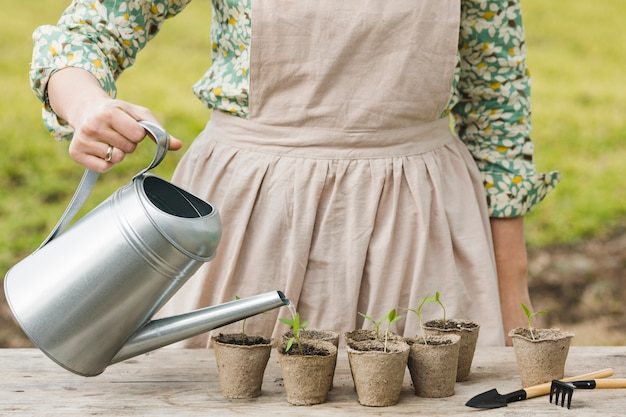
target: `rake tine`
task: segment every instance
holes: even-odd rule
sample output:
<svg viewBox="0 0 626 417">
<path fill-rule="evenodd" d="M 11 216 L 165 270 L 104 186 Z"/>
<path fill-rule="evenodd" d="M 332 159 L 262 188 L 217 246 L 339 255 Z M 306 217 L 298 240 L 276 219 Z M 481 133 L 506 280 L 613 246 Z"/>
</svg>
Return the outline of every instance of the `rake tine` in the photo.
<svg viewBox="0 0 626 417">
<path fill-rule="evenodd" d="M 567 408 L 570 409 L 572 399 L 573 391 L 570 391 L 568 398 L 568 401 Z"/>
<path fill-rule="evenodd" d="M 554 398 L 554 404 L 558 406 L 565 407 L 565 403 L 567 399 L 567 406 L 568 410 L 571 406 L 571 403 L 574 390 L 578 387 L 574 384 L 584 381 L 578 381 L 574 383 L 560 381 L 554 379 L 551 385 L 550 396 L 550 403 L 552 403 L 552 398 Z"/>
<path fill-rule="evenodd" d="M 555 386 L 554 395 L 555 399 L 554 403 L 557 404 L 558 404 L 559 391 L 557 386 L 556 388 Z"/>
</svg>

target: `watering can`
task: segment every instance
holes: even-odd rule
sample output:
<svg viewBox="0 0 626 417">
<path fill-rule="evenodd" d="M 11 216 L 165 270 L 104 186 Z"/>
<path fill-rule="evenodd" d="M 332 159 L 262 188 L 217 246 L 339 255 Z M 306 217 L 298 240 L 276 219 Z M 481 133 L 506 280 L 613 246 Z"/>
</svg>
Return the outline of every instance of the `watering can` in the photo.
<svg viewBox="0 0 626 417">
<path fill-rule="evenodd" d="M 153 321 L 149 320 L 202 264 L 212 259 L 220 238 L 221 226 L 217 210 L 209 203 L 148 172 L 161 162 L 169 146 L 169 136 L 159 125 L 141 120 L 142 126 L 157 144 L 157 151 L 151 164 L 90 212 L 65 231 L 67 225 L 86 200 L 98 177 L 98 173 L 86 170 L 71 202 L 53 231 L 37 250 L 10 269 L 4 279 L 5 294 L 13 315 L 30 340 L 56 363 L 70 371 L 83 376 L 99 375 L 109 365 L 289 303 L 281 291 L 275 291 Z"/>
</svg>

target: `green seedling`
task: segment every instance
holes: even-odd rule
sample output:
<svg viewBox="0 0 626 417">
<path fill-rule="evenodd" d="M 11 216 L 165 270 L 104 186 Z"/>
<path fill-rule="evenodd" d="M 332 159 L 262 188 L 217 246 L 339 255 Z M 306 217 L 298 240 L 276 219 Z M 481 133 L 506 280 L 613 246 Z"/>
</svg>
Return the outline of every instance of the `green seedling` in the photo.
<svg viewBox="0 0 626 417">
<path fill-rule="evenodd" d="M 373 317 L 363 313 L 359 312 L 357 313 L 365 319 L 369 321 L 374 324 L 375 330 L 376 338 L 380 340 L 380 330 L 382 323 L 384 319 L 376 320 Z"/>
<path fill-rule="evenodd" d="M 533 328 L 532 323 L 534 318 L 539 315 L 543 315 L 546 314 L 546 311 L 542 311 L 534 312 L 527 306 L 523 303 L 521 303 L 521 306 L 524 313 L 527 319 L 528 323 L 528 328 L 530 332 L 532 340 L 536 340 L 533 332 Z"/>
<path fill-rule="evenodd" d="M 391 325 L 399 320 L 400 320 L 401 316 L 398 315 L 396 309 L 394 308 L 387 313 L 386 320 L 385 338 L 384 341 L 384 351 L 386 354 L 387 350 L 387 345 L 389 333 L 389 329 Z"/>
<path fill-rule="evenodd" d="M 419 303 L 417 307 L 412 309 L 407 309 L 407 311 L 411 311 L 417 315 L 421 334 L 424 344 L 426 345 L 428 344 L 425 335 L 422 318 L 422 310 L 425 304 L 430 303 L 435 303 L 435 296 L 427 296 L 422 298 Z"/>
<path fill-rule="evenodd" d="M 441 307 L 443 311 L 443 323 L 444 327 L 445 327 L 447 323 L 446 316 L 446 312 L 445 307 L 441 300 L 440 292 L 438 290 L 435 294 L 434 298 L 434 302 L 438 303 Z"/>
<path fill-rule="evenodd" d="M 388 312 L 386 316 L 376 321 L 372 316 L 359 312 L 358 314 L 367 320 L 373 323 L 375 330 L 377 340 L 384 340 L 384 352 L 387 353 L 387 346 L 389 331 L 390 326 L 401 318 L 397 313 L 395 308 Z M 387 323 L 385 331 L 384 338 L 381 337 L 380 332 L 383 322 Z"/>
<path fill-rule="evenodd" d="M 292 336 L 288 340 L 285 348 L 285 352 L 289 352 L 295 342 L 299 348 L 299 352 L 302 356 L 303 352 L 302 344 L 300 338 L 301 331 L 305 329 L 308 325 L 308 321 L 301 321 L 300 313 L 295 313 L 291 319 L 285 318 L 280 318 L 279 321 L 291 327 Z"/>
</svg>

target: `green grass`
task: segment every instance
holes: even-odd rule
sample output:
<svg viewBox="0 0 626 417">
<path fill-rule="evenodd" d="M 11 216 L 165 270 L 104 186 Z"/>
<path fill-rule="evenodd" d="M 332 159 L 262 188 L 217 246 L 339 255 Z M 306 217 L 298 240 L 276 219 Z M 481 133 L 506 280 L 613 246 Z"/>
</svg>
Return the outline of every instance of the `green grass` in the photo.
<svg viewBox="0 0 626 417">
<path fill-rule="evenodd" d="M 528 38 L 529 62 L 533 76 L 534 134 L 538 168 L 542 170 L 558 169 L 562 172 L 563 182 L 527 220 L 528 240 L 534 246 L 568 242 L 605 233 L 626 218 L 626 141 L 626 90 L 621 83 L 626 62 L 626 33 L 622 30 L 626 4 L 623 0 L 604 0 L 601 7 L 583 0 L 524 0 L 523 5 Z M 54 23 L 69 0 L 49 0 L 34 2 L 13 2 L 4 6 L 0 21 L 0 124 L 3 150 L 0 154 L 0 272 L 6 269 L 37 246 L 57 220 L 77 184 L 83 171 L 67 157 L 67 143 L 59 143 L 49 137 L 40 120 L 40 105 L 29 90 L 27 74 L 31 51 L 31 33 L 37 25 Z M 137 64 L 122 76 L 119 83 L 120 98 L 150 107 L 172 133 L 189 143 L 207 121 L 208 111 L 191 93 L 191 84 L 202 75 L 208 65 L 210 8 L 208 0 L 195 0 L 182 14 L 166 24 L 163 30 L 139 57 Z M 139 152 L 101 178 L 86 209 L 92 207 L 125 182 L 151 159 L 153 147 L 147 142 Z M 169 177 L 181 154 L 172 154 L 156 172 L 163 177 Z"/>
<path fill-rule="evenodd" d="M 522 3 L 525 19 L 530 70 L 533 77 L 533 117 L 537 164 L 539 169 L 558 169 L 562 175 L 562 182 L 528 219 L 528 236 L 531 243 L 538 246 L 555 243 L 568 243 L 588 237 L 609 233 L 615 225 L 623 223 L 626 217 L 626 94 L 624 71 L 626 64 L 626 33 L 623 29 L 626 12 L 626 2 L 619 0 L 605 0 L 601 5 L 583 0 L 526 0 Z"/>
</svg>

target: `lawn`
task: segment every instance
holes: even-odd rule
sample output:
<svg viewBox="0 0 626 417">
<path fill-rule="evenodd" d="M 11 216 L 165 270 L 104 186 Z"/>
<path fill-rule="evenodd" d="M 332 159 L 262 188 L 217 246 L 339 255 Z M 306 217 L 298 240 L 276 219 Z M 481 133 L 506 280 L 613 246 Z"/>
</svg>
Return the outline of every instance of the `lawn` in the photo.
<svg viewBox="0 0 626 417">
<path fill-rule="evenodd" d="M 539 246 L 567 243 L 608 233 L 626 219 L 626 89 L 623 84 L 623 70 L 626 66 L 626 32 L 622 31 L 626 5 L 623 0 L 606 0 L 599 4 L 582 0 L 524 0 L 523 5 L 528 40 L 529 62 L 533 79 L 533 112 L 536 159 L 539 170 L 561 170 L 563 182 L 527 220 L 527 234 L 530 245 Z M 38 25 L 55 23 L 67 0 L 48 0 L 36 2 L 12 2 L 4 7 L 0 22 L 0 122 L 3 151 L 0 155 L 0 271 L 4 271 L 21 257 L 32 251 L 45 236 L 61 214 L 83 171 L 67 157 L 67 144 L 57 142 L 49 137 L 40 120 L 40 105 L 29 90 L 27 74 L 31 51 L 30 33 Z M 163 30 L 141 55 L 136 65 L 122 76 L 119 83 L 120 98 L 150 107 L 171 133 L 185 140 L 187 147 L 206 121 L 209 112 L 191 93 L 191 84 L 201 76 L 209 63 L 209 34 L 210 8 L 208 0 L 196 0 L 179 16 L 166 24 Z M 139 151 L 102 178 L 88 204 L 92 207 L 125 182 L 151 158 L 153 146 L 147 142 Z M 168 157 L 156 173 L 168 178 L 181 153 Z"/>
</svg>

